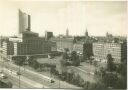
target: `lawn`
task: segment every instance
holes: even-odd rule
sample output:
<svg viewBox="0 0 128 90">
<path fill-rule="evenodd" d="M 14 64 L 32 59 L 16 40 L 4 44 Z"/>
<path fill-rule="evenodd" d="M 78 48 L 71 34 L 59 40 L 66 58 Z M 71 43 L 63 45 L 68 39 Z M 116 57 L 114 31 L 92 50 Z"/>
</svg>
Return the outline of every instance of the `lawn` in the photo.
<svg viewBox="0 0 128 90">
<path fill-rule="evenodd" d="M 72 66 L 68 66 L 67 70 L 72 70 L 77 74 L 78 74 L 86 81 L 95 82 L 94 75 L 90 75 L 89 72 L 94 72 L 96 67 L 92 65 L 88 64 L 90 63 L 82 62 L 80 66 L 76 67 Z M 39 58 L 36 60 L 40 63 L 45 64 L 43 63 L 53 64 L 57 66 L 60 66 L 60 60 L 63 58 L 61 57 L 56 57 L 52 59 L 46 58 Z"/>
<path fill-rule="evenodd" d="M 56 57 L 52 59 L 46 58 L 37 58 L 37 61 L 42 64 L 46 63 L 50 64 L 54 64 L 55 65 L 60 63 L 61 57 Z"/>
</svg>

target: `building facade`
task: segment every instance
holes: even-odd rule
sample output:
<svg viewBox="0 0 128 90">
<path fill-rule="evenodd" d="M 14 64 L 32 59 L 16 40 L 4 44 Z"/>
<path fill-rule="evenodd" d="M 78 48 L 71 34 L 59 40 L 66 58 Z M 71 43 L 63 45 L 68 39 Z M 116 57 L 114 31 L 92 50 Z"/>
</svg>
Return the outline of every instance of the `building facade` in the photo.
<svg viewBox="0 0 128 90">
<path fill-rule="evenodd" d="M 73 46 L 73 51 L 75 51 L 79 54 L 83 54 L 83 43 L 82 42 L 80 43 L 74 43 Z"/>
<path fill-rule="evenodd" d="M 7 55 L 13 55 L 14 53 L 14 47 L 13 43 L 8 41 L 5 41 L 1 44 L 3 44 L 2 47 L 2 54 Z"/>
<path fill-rule="evenodd" d="M 127 52 L 127 48 L 126 43 L 111 43 L 97 42 L 98 43 L 93 43 L 93 53 L 95 58 L 99 60 L 105 60 L 106 62 L 107 58 L 106 59 L 107 55 L 107 54 L 111 54 L 113 59 L 114 59 L 115 62 L 121 62 L 121 60 L 123 60 L 127 58 L 127 54 L 126 56 Z"/>
<path fill-rule="evenodd" d="M 67 27 L 66 33 L 66 37 L 69 37 L 69 31 Z"/>
<path fill-rule="evenodd" d="M 14 55 L 30 55 L 41 54 L 50 53 L 51 51 L 51 44 L 50 46 L 49 41 L 46 41 L 45 38 L 39 37 L 38 34 L 30 31 L 29 32 L 28 30 L 26 34 L 26 30 L 25 32 L 22 33 L 21 37 L 19 37 L 18 36 L 17 40 L 17 42 L 15 37 L 15 39 L 11 39 L 11 41 L 9 41 L 14 43 Z M 18 38 L 20 39 L 18 41 Z"/>
<path fill-rule="evenodd" d="M 41 37 L 39 37 L 39 34 L 31 31 L 31 16 L 25 13 L 20 10 L 19 11 L 19 34 L 17 36 L 13 37 L 9 37 L 9 41 L 5 44 L 3 42 L 3 46 L 5 49 L 5 53 L 10 51 L 10 48 L 8 46 L 9 44 L 12 47 L 13 47 L 11 51 L 13 51 L 13 55 L 17 56 L 18 55 L 28 55 L 43 54 L 50 53 L 51 51 L 51 43 L 50 45 L 49 41 L 45 40 L 45 38 Z M 12 44 L 12 46 L 10 44 L 11 42 Z"/>
<path fill-rule="evenodd" d="M 45 31 L 45 39 L 48 40 L 53 37 L 53 32 Z"/>
<path fill-rule="evenodd" d="M 68 48 L 70 52 L 71 51 L 73 50 L 73 38 L 62 38 L 58 37 L 60 38 L 53 38 L 50 40 L 56 42 L 57 50 L 57 51 L 64 52 L 62 51 L 66 48 Z"/>
<path fill-rule="evenodd" d="M 20 10 L 19 11 L 19 34 L 20 34 L 25 31 L 30 31 L 31 29 L 31 16 L 25 13 Z"/>
</svg>

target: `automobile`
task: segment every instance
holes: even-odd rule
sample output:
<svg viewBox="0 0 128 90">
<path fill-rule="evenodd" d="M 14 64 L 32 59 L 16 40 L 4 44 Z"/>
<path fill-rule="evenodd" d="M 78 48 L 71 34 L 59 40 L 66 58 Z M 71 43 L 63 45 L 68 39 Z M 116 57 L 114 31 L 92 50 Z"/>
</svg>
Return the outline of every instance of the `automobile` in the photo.
<svg viewBox="0 0 128 90">
<path fill-rule="evenodd" d="M 51 83 L 54 83 L 55 81 L 51 79 Z"/>
<path fill-rule="evenodd" d="M 0 75 L 0 78 L 5 79 L 8 77 L 4 74 L 2 72 Z"/>
</svg>

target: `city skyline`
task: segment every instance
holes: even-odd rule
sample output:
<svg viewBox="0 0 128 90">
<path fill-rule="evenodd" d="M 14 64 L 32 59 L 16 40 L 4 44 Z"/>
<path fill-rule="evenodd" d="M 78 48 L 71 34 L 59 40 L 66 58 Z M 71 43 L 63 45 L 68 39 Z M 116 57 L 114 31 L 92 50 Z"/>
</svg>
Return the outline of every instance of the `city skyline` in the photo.
<svg viewBox="0 0 128 90">
<path fill-rule="evenodd" d="M 108 1 L 102 1 L 98 2 L 92 1 L 50 1 L 20 0 L 2 0 L 0 3 L 0 12 L 1 10 L 0 19 L 0 88 L 25 89 L 29 88 L 30 89 L 82 89 L 86 90 L 111 89 L 120 89 L 124 90 L 127 89 L 127 31 L 126 26 L 127 14 L 126 10 L 127 4 L 125 1 L 116 1 L 112 2 Z"/>
<path fill-rule="evenodd" d="M 1 35 L 5 35 L 5 36 L 9 35 L 13 35 L 18 33 L 18 9 L 20 9 L 27 13 L 29 13 L 31 16 L 31 30 L 40 34 L 40 36 L 44 36 L 45 30 L 52 31 L 54 35 L 62 34 L 66 34 L 66 30 L 68 27 L 69 31 L 69 35 L 84 35 L 87 27 L 87 29 L 89 33 L 89 35 L 104 36 L 106 33 L 107 32 L 111 33 L 115 35 L 126 35 L 126 16 L 127 12 L 126 8 L 127 8 L 126 4 L 128 3 L 124 2 L 89 2 L 85 1 L 78 2 L 74 1 L 68 2 L 64 1 L 60 2 L 58 1 L 50 2 L 42 1 L 44 2 L 37 1 L 39 2 L 31 1 L 27 2 L 23 1 L 16 1 L 10 0 L 12 1 L 1 1 L 0 6 L 0 10 L 4 11 L 0 16 L 1 21 L 0 22 L 1 25 L 0 28 L 2 31 L 0 34 Z M 5 17 L 7 18 L 2 18 Z"/>
</svg>

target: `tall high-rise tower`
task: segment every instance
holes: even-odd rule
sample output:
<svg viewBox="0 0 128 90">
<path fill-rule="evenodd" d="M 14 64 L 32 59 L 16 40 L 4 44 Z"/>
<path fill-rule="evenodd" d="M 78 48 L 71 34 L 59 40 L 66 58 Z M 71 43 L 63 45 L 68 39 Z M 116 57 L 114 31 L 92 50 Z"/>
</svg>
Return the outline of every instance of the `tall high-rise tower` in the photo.
<svg viewBox="0 0 128 90">
<path fill-rule="evenodd" d="M 67 27 L 66 31 L 66 35 L 68 38 L 69 34 L 69 31 Z"/>
<path fill-rule="evenodd" d="M 19 11 L 19 34 L 20 34 L 25 31 L 30 31 L 31 29 L 31 16 L 25 13 L 20 10 Z"/>
</svg>

